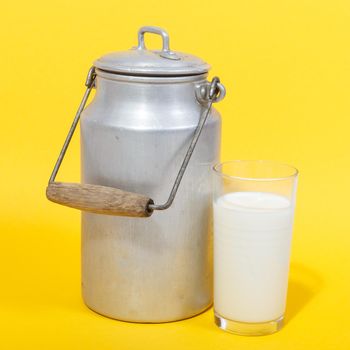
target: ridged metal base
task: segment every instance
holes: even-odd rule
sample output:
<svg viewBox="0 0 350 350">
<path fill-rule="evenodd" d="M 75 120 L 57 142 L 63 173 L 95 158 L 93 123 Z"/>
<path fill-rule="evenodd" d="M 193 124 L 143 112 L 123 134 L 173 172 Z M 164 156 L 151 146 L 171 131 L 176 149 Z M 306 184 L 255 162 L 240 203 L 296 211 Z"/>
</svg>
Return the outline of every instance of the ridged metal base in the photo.
<svg viewBox="0 0 350 350">
<path fill-rule="evenodd" d="M 274 333 L 278 331 L 282 328 L 283 324 L 284 315 L 277 319 L 271 321 L 259 323 L 250 323 L 242 322 L 226 319 L 216 313 L 215 314 L 215 324 L 220 328 L 225 331 L 230 332 L 237 335 L 252 336 L 257 336 L 268 335 Z"/>
<path fill-rule="evenodd" d="M 145 319 L 131 319 L 123 317 L 119 317 L 118 315 L 111 314 L 98 310 L 94 307 L 89 305 L 83 297 L 83 301 L 86 307 L 97 314 L 98 314 L 104 317 L 118 321 L 130 323 L 153 324 L 167 323 L 176 322 L 188 319 L 194 317 L 198 316 L 200 314 L 205 312 L 211 308 L 212 307 L 212 303 L 209 304 L 195 312 L 185 315 L 171 318 L 161 319 L 151 319 L 153 320 Z"/>
</svg>

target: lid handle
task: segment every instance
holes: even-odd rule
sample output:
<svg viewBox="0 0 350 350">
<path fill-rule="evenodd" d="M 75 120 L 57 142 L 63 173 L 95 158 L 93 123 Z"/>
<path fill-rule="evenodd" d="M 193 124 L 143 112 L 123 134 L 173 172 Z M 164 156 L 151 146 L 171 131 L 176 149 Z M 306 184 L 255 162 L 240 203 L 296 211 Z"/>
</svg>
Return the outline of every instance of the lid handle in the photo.
<svg viewBox="0 0 350 350">
<path fill-rule="evenodd" d="M 180 60 L 180 57 L 170 50 L 169 43 L 169 36 L 167 32 L 167 31 L 162 28 L 154 26 L 144 26 L 139 29 L 138 34 L 138 44 L 137 49 L 140 50 L 147 50 L 146 46 L 145 45 L 144 34 L 147 33 L 151 33 L 159 35 L 162 37 L 162 49 L 160 53 L 160 56 L 164 58 L 175 60 Z"/>
</svg>

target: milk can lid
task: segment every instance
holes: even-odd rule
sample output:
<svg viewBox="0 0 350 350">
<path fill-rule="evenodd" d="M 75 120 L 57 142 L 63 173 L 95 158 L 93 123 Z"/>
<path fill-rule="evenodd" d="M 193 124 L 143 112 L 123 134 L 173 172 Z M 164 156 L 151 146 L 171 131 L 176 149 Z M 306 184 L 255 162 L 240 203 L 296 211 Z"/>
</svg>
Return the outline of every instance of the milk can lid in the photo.
<svg viewBox="0 0 350 350">
<path fill-rule="evenodd" d="M 193 75 L 205 73 L 210 69 L 209 65 L 198 57 L 184 53 L 170 50 L 169 45 L 169 37 L 167 32 L 162 28 L 150 26 L 140 28 L 138 35 L 138 46 L 126 51 L 109 53 L 96 60 L 94 63 L 95 67 L 99 69 L 116 73 L 141 76 L 176 76 Z M 163 43 L 163 50 L 148 50 L 145 45 L 144 38 L 144 33 L 152 33 L 161 35 Z"/>
</svg>

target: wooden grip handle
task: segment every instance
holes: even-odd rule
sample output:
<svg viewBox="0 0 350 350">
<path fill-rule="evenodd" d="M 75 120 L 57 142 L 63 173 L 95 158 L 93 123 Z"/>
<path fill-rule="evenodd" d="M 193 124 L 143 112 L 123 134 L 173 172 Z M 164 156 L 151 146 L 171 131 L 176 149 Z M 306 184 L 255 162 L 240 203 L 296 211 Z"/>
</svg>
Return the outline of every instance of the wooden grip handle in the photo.
<svg viewBox="0 0 350 350">
<path fill-rule="evenodd" d="M 53 182 L 49 184 L 46 190 L 46 196 L 50 201 L 70 207 L 94 213 L 100 214 L 135 217 L 147 217 L 152 214 L 152 210 L 149 210 L 148 205 L 153 203 L 152 199 L 140 194 L 123 191 L 115 188 L 97 185 L 88 184 L 68 183 Z"/>
</svg>

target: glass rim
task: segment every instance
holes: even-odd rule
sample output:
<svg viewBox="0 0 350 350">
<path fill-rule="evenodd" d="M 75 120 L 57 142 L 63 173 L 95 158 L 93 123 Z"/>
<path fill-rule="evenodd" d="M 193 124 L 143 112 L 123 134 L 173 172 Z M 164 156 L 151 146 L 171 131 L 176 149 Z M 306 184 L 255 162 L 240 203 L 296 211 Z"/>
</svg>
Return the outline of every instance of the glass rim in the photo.
<svg viewBox="0 0 350 350">
<path fill-rule="evenodd" d="M 284 163 L 276 161 L 270 160 L 230 160 L 228 161 L 220 162 L 215 164 L 212 168 L 215 174 L 225 178 L 237 180 L 252 181 L 279 181 L 286 180 L 291 178 L 295 178 L 299 175 L 299 170 L 295 167 L 291 165 Z M 266 178 L 252 177 L 246 177 L 231 175 L 225 173 L 218 168 L 226 164 L 237 164 L 239 163 L 259 163 L 268 164 L 286 167 L 292 170 L 291 174 L 287 176 L 273 177 Z"/>
</svg>

